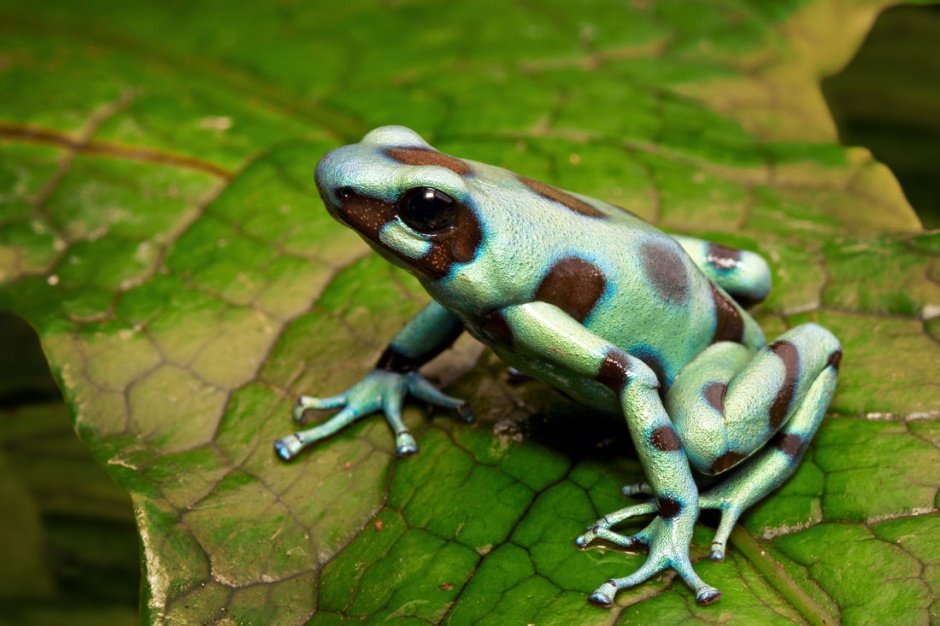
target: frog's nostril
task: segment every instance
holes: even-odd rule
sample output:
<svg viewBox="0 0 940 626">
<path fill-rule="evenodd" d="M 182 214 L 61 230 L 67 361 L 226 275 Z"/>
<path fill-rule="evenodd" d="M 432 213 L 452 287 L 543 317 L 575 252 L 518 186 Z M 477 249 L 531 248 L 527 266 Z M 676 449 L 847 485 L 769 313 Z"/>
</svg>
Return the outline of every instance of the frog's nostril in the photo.
<svg viewBox="0 0 940 626">
<path fill-rule="evenodd" d="M 345 186 L 341 187 L 337 190 L 337 196 L 342 200 L 346 200 L 356 194 L 352 188 L 352 187 Z"/>
</svg>

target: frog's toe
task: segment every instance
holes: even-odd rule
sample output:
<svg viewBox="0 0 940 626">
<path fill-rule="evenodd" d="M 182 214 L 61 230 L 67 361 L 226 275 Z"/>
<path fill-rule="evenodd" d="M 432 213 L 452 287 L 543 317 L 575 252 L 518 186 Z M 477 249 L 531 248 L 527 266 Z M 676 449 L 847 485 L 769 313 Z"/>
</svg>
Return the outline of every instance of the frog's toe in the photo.
<svg viewBox="0 0 940 626">
<path fill-rule="evenodd" d="M 607 608 L 611 607 L 614 602 L 614 597 L 618 589 L 616 582 L 611 580 L 608 580 L 603 584 L 593 593 L 589 596 L 588 601 L 595 605 Z"/>
<path fill-rule="evenodd" d="M 630 518 L 657 512 L 656 504 L 651 501 L 636 505 L 632 505 L 605 515 L 587 530 L 598 529 L 608 529 Z"/>
<path fill-rule="evenodd" d="M 275 450 L 279 457 L 285 461 L 289 461 L 296 457 L 303 447 L 303 443 L 297 434 L 295 433 L 274 441 Z"/>
<path fill-rule="evenodd" d="M 599 538 L 601 532 L 608 530 L 610 528 L 610 524 L 605 517 L 600 519 L 586 528 L 586 531 L 575 539 L 576 545 L 581 548 L 587 548 L 595 539 Z"/>
<path fill-rule="evenodd" d="M 429 403 L 433 406 L 440 407 L 456 411 L 462 420 L 468 423 L 475 420 L 475 416 L 470 407 L 468 402 L 462 399 L 449 396 L 440 391 L 424 378 L 416 374 L 412 374 L 409 378 L 409 390 L 412 395 Z"/>
<path fill-rule="evenodd" d="M 469 404 L 465 400 L 456 408 L 458 414 L 465 423 L 473 423 L 476 419 L 475 414 Z"/>
<path fill-rule="evenodd" d="M 723 561 L 725 557 L 726 546 L 725 546 L 724 542 L 715 541 L 712 544 L 710 553 L 709 558 L 714 561 Z"/>
<path fill-rule="evenodd" d="M 576 538 L 574 543 L 580 548 L 587 548 L 597 537 L 597 526 L 592 524 L 586 531 L 586 532 Z"/>
<path fill-rule="evenodd" d="M 626 485 L 622 487 L 621 491 L 624 496 L 647 495 L 652 495 L 652 489 L 648 483 L 644 482 Z"/>
<path fill-rule="evenodd" d="M 727 542 L 735 524 L 736 524 L 745 508 L 738 502 L 730 501 L 723 497 L 719 488 L 717 493 L 704 494 L 700 500 L 700 509 L 717 509 L 721 511 L 721 518 L 712 543 L 709 558 L 715 561 L 721 561 L 725 559 Z"/>
<path fill-rule="evenodd" d="M 531 377 L 517 369 L 509 366 L 506 370 L 507 382 L 511 384 L 519 384 L 531 380 Z"/>
<path fill-rule="evenodd" d="M 575 539 L 576 545 L 581 548 L 585 548 L 598 539 L 605 541 L 622 548 L 629 549 L 648 545 L 649 541 L 649 537 L 645 530 L 633 535 L 623 535 L 610 530 L 608 526 L 604 524 L 605 520 L 601 519 L 597 524 L 591 526 L 581 535 Z"/>
<path fill-rule="evenodd" d="M 701 605 L 708 605 L 717 601 L 722 595 L 721 591 L 711 586 L 705 586 L 697 591 L 696 596 L 696 602 Z"/>
<path fill-rule="evenodd" d="M 309 409 L 333 409 L 343 407 L 347 402 L 348 398 L 348 394 L 341 394 L 336 396 L 324 398 L 303 395 L 299 397 L 292 409 L 292 414 L 295 421 L 303 424 L 306 420 L 306 411 Z"/>
<path fill-rule="evenodd" d="M 419 450 L 419 449 L 413 436 L 408 432 L 401 432 L 396 437 L 396 451 L 398 455 L 403 457 L 415 455 Z"/>
</svg>

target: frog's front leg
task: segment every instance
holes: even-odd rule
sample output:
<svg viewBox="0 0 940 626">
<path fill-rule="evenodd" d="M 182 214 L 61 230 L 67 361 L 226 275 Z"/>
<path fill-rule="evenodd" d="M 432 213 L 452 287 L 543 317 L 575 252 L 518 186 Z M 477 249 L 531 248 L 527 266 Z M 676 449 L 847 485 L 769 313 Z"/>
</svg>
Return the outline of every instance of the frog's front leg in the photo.
<svg viewBox="0 0 940 626">
<path fill-rule="evenodd" d="M 401 415 L 401 408 L 406 396 L 410 394 L 431 404 L 455 410 L 467 421 L 472 421 L 473 413 L 465 401 L 447 396 L 438 390 L 418 373 L 418 368 L 452 344 L 464 329 L 463 324 L 458 317 L 432 301 L 405 325 L 383 353 L 374 369 L 364 379 L 342 394 L 327 399 L 301 395 L 293 411 L 294 419 L 303 423 L 306 409 L 342 409 L 326 422 L 308 430 L 296 432 L 275 441 L 275 448 L 278 455 L 285 460 L 291 460 L 303 449 L 333 434 L 362 417 L 374 412 L 383 411 L 396 436 L 396 449 L 399 455 L 409 455 L 418 452 L 417 443 L 404 424 Z"/>
<path fill-rule="evenodd" d="M 540 301 L 507 308 L 496 314 L 499 328 L 508 326 L 510 332 L 502 331 L 504 341 L 511 341 L 513 353 L 553 364 L 584 379 L 597 381 L 616 395 L 627 421 L 630 433 L 654 496 L 658 515 L 636 540 L 649 546 L 648 559 L 642 568 L 630 576 L 606 581 L 588 598 L 594 603 L 609 607 L 617 590 L 636 585 L 668 567 L 676 570 L 695 593 L 698 602 L 705 604 L 715 601 L 720 595 L 719 591 L 703 582 L 693 570 L 689 557 L 689 549 L 693 527 L 698 515 L 698 494 L 685 453 L 674 430 L 658 393 L 659 382 L 653 371 L 643 362 L 596 335 L 555 306 Z"/>
</svg>

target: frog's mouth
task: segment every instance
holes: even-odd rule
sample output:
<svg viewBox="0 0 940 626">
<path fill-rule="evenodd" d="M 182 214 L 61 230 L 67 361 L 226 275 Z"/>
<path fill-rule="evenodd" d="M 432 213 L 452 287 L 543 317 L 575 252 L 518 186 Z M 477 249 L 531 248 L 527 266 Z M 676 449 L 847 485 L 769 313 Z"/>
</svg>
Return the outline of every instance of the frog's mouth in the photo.
<svg viewBox="0 0 940 626">
<path fill-rule="evenodd" d="M 384 226 L 396 218 L 396 211 L 395 206 L 386 202 L 357 192 L 350 187 L 343 187 L 336 190 L 335 194 L 336 202 L 321 192 L 321 196 L 328 211 L 337 221 L 355 230 L 375 242 L 379 242 L 379 233 Z"/>
</svg>

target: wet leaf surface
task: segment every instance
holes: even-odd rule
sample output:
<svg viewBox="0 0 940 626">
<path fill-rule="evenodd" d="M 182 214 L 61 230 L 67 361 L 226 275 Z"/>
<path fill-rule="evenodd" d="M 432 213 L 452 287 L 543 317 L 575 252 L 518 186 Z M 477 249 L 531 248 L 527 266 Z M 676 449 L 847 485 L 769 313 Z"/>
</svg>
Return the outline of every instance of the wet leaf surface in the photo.
<svg viewBox="0 0 940 626">
<path fill-rule="evenodd" d="M 160 623 L 337 623 L 347 618 L 417 623 L 580 623 L 705 621 L 847 623 L 936 621 L 940 395 L 940 239 L 923 231 L 892 176 L 863 149 L 840 147 L 817 80 L 847 62 L 884 2 L 566 3 L 378 4 L 354 1 L 340 5 L 48 4 L 5 2 L 0 6 L 0 302 L 36 327 L 81 439 L 133 499 L 144 552 L 144 619 Z M 755 313 L 770 337 L 810 319 L 831 328 L 845 345 L 843 375 L 830 414 L 795 477 L 745 517 L 724 564 L 705 560 L 715 520 L 705 515 L 692 543 L 699 573 L 725 593 L 719 604 L 699 608 L 687 588 L 668 574 L 619 595 L 613 611 L 589 606 L 584 599 L 602 580 L 634 571 L 644 555 L 573 548 L 573 537 L 600 515 L 622 505 L 618 486 L 643 479 L 623 425 L 592 417 L 534 382 L 511 384 L 493 355 L 464 340 L 427 370 L 453 393 L 471 399 L 480 420 L 469 426 L 414 405 L 404 415 L 422 447 L 418 458 L 399 460 L 382 420 L 367 419 L 288 465 L 275 458 L 271 442 L 291 430 L 290 407 L 298 394 L 331 395 L 354 383 L 370 368 L 390 337 L 427 299 L 414 280 L 375 257 L 359 239 L 327 216 L 312 184 L 312 169 L 323 152 L 388 122 L 412 126 L 441 149 L 614 202 L 668 229 L 760 251 L 774 267 L 775 292 Z M 0 489 L 18 504 L 9 531 L 30 525 L 25 489 L 4 475 Z M 3 452 L 5 465 L 42 473 Z M 71 527 L 59 539 L 81 545 Z"/>
</svg>

